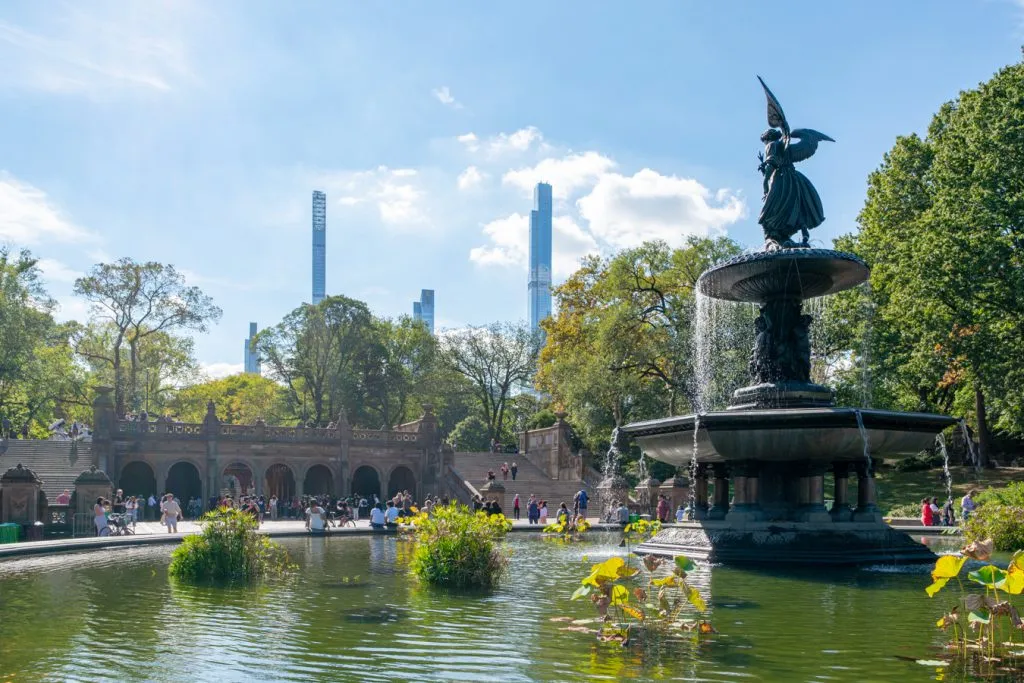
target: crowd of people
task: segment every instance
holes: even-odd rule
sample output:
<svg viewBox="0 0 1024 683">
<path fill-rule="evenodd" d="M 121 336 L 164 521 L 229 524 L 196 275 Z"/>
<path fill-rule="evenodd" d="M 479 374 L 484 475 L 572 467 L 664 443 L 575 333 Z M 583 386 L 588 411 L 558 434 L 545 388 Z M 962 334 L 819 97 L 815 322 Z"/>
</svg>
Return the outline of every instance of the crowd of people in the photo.
<svg viewBox="0 0 1024 683">
<path fill-rule="evenodd" d="M 921 500 L 921 522 L 923 526 L 955 526 L 957 522 L 954 512 L 954 503 L 952 497 L 948 498 L 942 507 L 939 507 L 937 497 L 926 497 Z M 974 490 L 970 490 L 962 498 L 960 502 L 961 516 L 961 521 L 966 521 L 977 507 L 973 497 L 978 493 Z"/>
</svg>

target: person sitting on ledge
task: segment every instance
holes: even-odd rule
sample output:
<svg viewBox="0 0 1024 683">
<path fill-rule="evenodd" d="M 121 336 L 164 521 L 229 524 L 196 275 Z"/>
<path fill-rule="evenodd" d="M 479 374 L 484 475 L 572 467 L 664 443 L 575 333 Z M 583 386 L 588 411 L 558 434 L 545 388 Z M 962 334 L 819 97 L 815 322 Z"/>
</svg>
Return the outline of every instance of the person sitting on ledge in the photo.
<svg viewBox="0 0 1024 683">
<path fill-rule="evenodd" d="M 383 508 L 380 504 L 373 506 L 370 510 L 370 524 L 373 529 L 383 530 L 386 525 L 386 516 Z"/>
<path fill-rule="evenodd" d="M 397 521 L 399 517 L 399 510 L 394 501 L 393 500 L 388 502 L 388 507 L 386 511 L 386 526 L 390 529 L 396 529 L 398 525 Z"/>
<path fill-rule="evenodd" d="M 624 502 L 616 510 L 616 522 L 624 526 L 629 524 L 630 513 L 628 507 Z"/>
<path fill-rule="evenodd" d="M 490 502 L 489 514 L 498 516 L 503 515 L 503 511 L 500 505 L 496 499 Z"/>
</svg>

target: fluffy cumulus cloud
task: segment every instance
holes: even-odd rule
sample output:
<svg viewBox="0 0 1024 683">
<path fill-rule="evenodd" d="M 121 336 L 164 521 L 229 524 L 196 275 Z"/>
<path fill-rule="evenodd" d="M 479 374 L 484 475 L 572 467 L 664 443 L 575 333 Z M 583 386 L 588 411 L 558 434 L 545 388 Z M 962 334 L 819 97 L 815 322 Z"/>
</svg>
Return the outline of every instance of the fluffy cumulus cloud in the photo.
<svg viewBox="0 0 1024 683">
<path fill-rule="evenodd" d="M 610 172 L 602 175 L 589 193 L 579 199 L 577 203 L 581 217 L 586 220 L 592 235 L 615 248 L 631 247 L 650 240 L 662 240 L 677 246 L 687 235 L 723 234 L 727 226 L 745 217 L 745 205 L 739 196 L 724 190 L 713 193 L 695 179 L 663 175 L 651 169 L 644 169 L 630 176 Z"/>
<path fill-rule="evenodd" d="M 202 373 L 210 380 L 219 379 L 244 372 L 244 364 L 240 363 L 214 362 L 216 363 L 210 363 L 202 364 L 201 369 Z"/>
<path fill-rule="evenodd" d="M 82 273 L 77 271 L 58 260 L 50 258 L 42 258 L 38 260 L 37 265 L 42 272 L 45 279 L 51 282 L 72 283 L 83 275 Z"/>
<path fill-rule="evenodd" d="M 479 186 L 488 175 L 475 166 L 469 166 L 457 177 L 457 185 L 460 190 L 466 190 Z"/>
<path fill-rule="evenodd" d="M 0 242 L 9 241 L 19 245 L 32 246 L 57 243 L 61 244 L 83 242 L 94 238 L 90 232 L 72 222 L 50 199 L 45 192 L 6 173 L 0 173 Z"/>
<path fill-rule="evenodd" d="M 551 184 L 554 197 L 566 198 L 578 190 L 592 185 L 617 165 L 613 160 L 596 152 L 589 151 L 577 154 L 571 153 L 561 157 L 547 158 L 532 166 L 506 172 L 501 179 L 503 183 L 517 188 L 527 194 L 532 194 L 537 183 L 544 182 Z"/>
<path fill-rule="evenodd" d="M 395 227 L 418 225 L 429 221 L 424 202 L 426 193 L 419 183 L 419 172 L 415 169 L 406 168 L 390 169 L 384 165 L 372 170 L 345 174 L 340 177 L 331 177 L 324 180 L 323 185 L 329 187 L 329 195 L 335 191 L 339 194 L 338 203 L 348 207 L 365 204 L 373 207 L 383 223 Z"/>
<path fill-rule="evenodd" d="M 647 167 L 632 174 L 622 172 L 614 159 L 595 150 L 576 152 L 549 146 L 536 128 L 525 128 L 513 133 L 481 138 L 472 133 L 458 139 L 470 151 L 484 152 L 496 144 L 506 150 L 516 145 L 530 158 L 530 163 L 509 169 L 507 159 L 504 171 L 499 171 L 501 159 L 485 159 L 480 165 L 502 175 L 501 187 L 514 189 L 521 202 L 532 194 L 538 182 L 551 183 L 556 202 L 553 223 L 553 268 L 556 278 L 574 272 L 584 254 L 608 253 L 652 240 L 662 240 L 674 246 L 681 245 L 687 236 L 724 234 L 727 228 L 745 216 L 746 207 L 741 195 L 726 189 L 711 190 L 697 179 L 664 174 Z M 528 256 L 529 226 L 528 215 L 516 213 L 481 224 L 485 243 L 470 250 L 470 260 L 481 266 L 526 268 Z"/>
<path fill-rule="evenodd" d="M 472 132 L 458 136 L 457 140 L 471 153 L 481 153 L 486 158 L 492 159 L 539 150 L 547 150 L 551 147 L 546 143 L 540 131 L 535 126 L 528 126 L 510 133 L 501 132 L 486 138 L 482 139 Z"/>
</svg>

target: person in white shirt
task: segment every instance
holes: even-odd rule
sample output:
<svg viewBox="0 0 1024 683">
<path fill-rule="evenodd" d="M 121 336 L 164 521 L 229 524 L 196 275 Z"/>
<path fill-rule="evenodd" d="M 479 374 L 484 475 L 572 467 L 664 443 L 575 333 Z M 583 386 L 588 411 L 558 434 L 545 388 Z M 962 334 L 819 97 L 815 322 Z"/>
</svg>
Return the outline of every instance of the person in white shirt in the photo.
<svg viewBox="0 0 1024 683">
<path fill-rule="evenodd" d="M 157 501 L 152 493 L 148 498 L 148 505 L 151 510 L 154 514 L 156 513 Z"/>
<path fill-rule="evenodd" d="M 311 506 L 306 511 L 306 528 L 313 533 L 323 533 L 325 528 L 324 515 L 324 510 L 314 501 Z"/>
<path fill-rule="evenodd" d="M 378 505 L 371 508 L 370 513 L 370 517 L 371 527 L 375 529 L 385 529 L 386 517 L 384 510 Z"/>
<path fill-rule="evenodd" d="M 686 514 L 686 510 L 683 504 L 684 503 L 680 503 L 677 509 L 676 514 L 676 522 L 681 523 L 685 521 Z"/>
<path fill-rule="evenodd" d="M 386 523 L 389 528 L 396 528 L 399 515 L 399 509 L 395 505 L 393 501 L 390 501 L 386 513 Z"/>
<path fill-rule="evenodd" d="M 276 494 L 271 496 L 269 503 L 270 517 L 272 521 L 276 521 L 278 518 L 278 499 Z"/>
<path fill-rule="evenodd" d="M 179 503 L 174 499 L 173 494 L 168 493 L 161 504 L 161 512 L 163 516 L 163 521 L 166 525 L 168 529 L 168 533 L 177 533 L 177 523 L 182 514 Z"/>
</svg>

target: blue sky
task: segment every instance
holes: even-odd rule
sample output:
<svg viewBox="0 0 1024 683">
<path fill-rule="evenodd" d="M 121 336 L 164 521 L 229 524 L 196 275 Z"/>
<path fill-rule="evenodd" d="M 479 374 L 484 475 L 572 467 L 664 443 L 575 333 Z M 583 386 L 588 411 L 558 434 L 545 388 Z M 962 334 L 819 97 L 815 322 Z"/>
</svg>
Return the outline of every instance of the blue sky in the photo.
<svg viewBox="0 0 1024 683">
<path fill-rule="evenodd" d="M 87 309 L 70 295 L 72 279 L 98 261 L 124 256 L 174 264 L 225 309 L 222 322 L 197 340 L 197 354 L 212 376 L 240 370 L 248 321 L 270 326 L 310 295 L 310 201 L 314 188 L 328 194 L 327 292 L 361 298 L 381 315 L 408 314 L 421 288 L 435 288 L 438 328 L 526 318 L 526 245 L 531 186 L 542 179 L 555 189 L 555 280 L 563 280 L 583 253 L 606 253 L 656 237 L 678 244 L 687 234 L 727 234 L 747 245 L 759 244 L 757 138 L 766 125 L 764 99 L 754 75 L 761 74 L 779 97 L 793 127 L 813 127 L 836 138 L 802 166 L 822 195 L 827 220 L 812 236 L 823 243 L 853 229 L 868 177 L 897 135 L 924 130 L 937 106 L 1019 58 L 1024 35 L 1024 3 L 1007 0 L 796 2 L 763 5 L 745 2 L 278 2 L 4 2 L 0 14 L 0 241 L 29 248 L 40 258 L 63 317 L 84 319 Z"/>
</svg>

